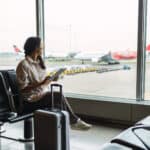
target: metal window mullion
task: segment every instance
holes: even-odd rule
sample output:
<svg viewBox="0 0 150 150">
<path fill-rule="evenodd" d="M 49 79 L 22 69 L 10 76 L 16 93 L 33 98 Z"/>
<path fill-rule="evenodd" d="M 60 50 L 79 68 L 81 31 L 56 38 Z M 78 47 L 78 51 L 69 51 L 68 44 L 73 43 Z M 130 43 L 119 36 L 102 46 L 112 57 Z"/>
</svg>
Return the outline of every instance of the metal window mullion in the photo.
<svg viewBox="0 0 150 150">
<path fill-rule="evenodd" d="M 138 17 L 138 31 L 137 48 L 137 73 L 136 90 L 136 99 L 139 101 L 144 100 L 145 84 L 145 56 L 146 40 L 146 31 L 147 15 L 147 0 L 139 0 Z"/>
<path fill-rule="evenodd" d="M 44 16 L 44 0 L 36 0 L 36 32 L 37 36 L 41 37 L 41 38 L 43 42 L 44 44 L 45 42 L 45 28 L 44 21 L 45 23 Z M 44 58 L 45 56 L 45 50 L 44 48 L 43 52 Z"/>
</svg>

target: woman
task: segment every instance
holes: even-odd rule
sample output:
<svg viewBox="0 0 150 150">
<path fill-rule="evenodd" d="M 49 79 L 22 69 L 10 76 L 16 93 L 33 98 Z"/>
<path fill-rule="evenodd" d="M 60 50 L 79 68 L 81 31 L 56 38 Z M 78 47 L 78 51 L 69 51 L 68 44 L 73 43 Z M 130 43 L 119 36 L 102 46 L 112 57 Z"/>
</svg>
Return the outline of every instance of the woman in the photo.
<svg viewBox="0 0 150 150">
<path fill-rule="evenodd" d="M 43 45 L 40 38 L 38 37 L 31 37 L 26 40 L 26 41 L 24 45 L 24 49 L 25 57 L 18 65 L 16 69 L 17 79 L 18 83 L 23 99 L 24 111 L 32 112 L 38 109 L 46 108 L 51 107 L 51 93 L 48 88 L 50 83 L 52 82 L 47 75 L 46 71 L 46 67 L 42 58 L 42 53 Z M 83 121 L 77 116 L 75 114 L 72 110 L 66 98 L 63 95 L 63 109 L 68 111 L 70 117 L 70 121 L 72 129 L 85 130 L 91 129 L 91 125 L 86 123 Z M 59 93 L 55 93 L 55 98 L 58 100 L 55 100 L 56 106 L 60 108 L 60 97 Z"/>
</svg>

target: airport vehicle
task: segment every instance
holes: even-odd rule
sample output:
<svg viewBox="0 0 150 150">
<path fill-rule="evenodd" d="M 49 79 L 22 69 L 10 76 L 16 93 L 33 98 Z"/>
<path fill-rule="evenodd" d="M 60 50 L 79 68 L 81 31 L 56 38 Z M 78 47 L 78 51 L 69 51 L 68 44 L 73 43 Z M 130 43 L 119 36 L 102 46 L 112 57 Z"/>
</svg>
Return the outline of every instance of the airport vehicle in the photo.
<svg viewBox="0 0 150 150">
<path fill-rule="evenodd" d="M 120 65 L 122 66 L 112 67 L 107 68 L 109 67 L 102 67 L 96 70 L 98 71 L 95 72 L 99 73 L 102 73 L 107 72 L 121 70 L 129 70 L 132 68 L 128 65 Z"/>
</svg>

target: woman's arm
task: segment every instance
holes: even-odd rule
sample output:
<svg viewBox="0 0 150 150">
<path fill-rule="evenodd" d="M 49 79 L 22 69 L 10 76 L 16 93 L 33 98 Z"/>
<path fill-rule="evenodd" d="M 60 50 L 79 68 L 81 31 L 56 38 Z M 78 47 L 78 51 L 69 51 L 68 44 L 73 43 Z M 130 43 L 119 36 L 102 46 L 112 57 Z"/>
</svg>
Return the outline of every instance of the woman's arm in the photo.
<svg viewBox="0 0 150 150">
<path fill-rule="evenodd" d="M 32 90 L 41 86 L 48 86 L 51 81 L 49 78 L 50 77 L 46 77 L 42 82 L 36 83 L 31 84 L 27 86 L 23 89 L 20 91 L 25 92 L 30 92 Z"/>
</svg>

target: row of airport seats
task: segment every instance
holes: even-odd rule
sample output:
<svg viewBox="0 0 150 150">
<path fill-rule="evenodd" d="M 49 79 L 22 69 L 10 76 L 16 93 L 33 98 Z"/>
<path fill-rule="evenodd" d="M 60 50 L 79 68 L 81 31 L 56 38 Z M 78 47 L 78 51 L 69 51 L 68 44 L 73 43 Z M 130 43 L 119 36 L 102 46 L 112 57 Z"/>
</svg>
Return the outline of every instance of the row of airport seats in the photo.
<svg viewBox="0 0 150 150">
<path fill-rule="evenodd" d="M 20 93 L 17 86 L 16 74 L 15 70 L 0 70 L 0 137 L 2 138 L 6 138 L 12 140 L 26 142 L 33 141 L 32 122 L 33 113 L 21 113 L 22 105 L 20 97 Z M 19 138 L 7 137 L 3 135 L 4 130 L 2 130 L 3 125 L 6 123 L 12 124 L 20 121 L 24 121 L 24 136 L 23 138 Z"/>
<path fill-rule="evenodd" d="M 33 114 L 31 113 L 20 113 L 20 109 L 22 104 L 20 98 L 20 94 L 17 86 L 16 75 L 15 70 L 0 70 L 0 129 L 1 129 L 4 124 L 7 123 L 11 123 L 9 124 L 15 123 L 20 121 L 24 121 L 24 136 L 22 139 L 3 136 L 3 130 L 0 130 L 0 135 L 0 137 L 23 142 L 33 141 L 32 128 L 32 120 Z M 99 149 L 104 150 L 150 150 L 150 116 L 149 116 L 138 122 L 133 126 L 124 131 L 120 134 L 111 140 L 111 142 L 106 144 Z"/>
<path fill-rule="evenodd" d="M 150 150 L 150 116 L 147 117 L 138 122 L 133 126 L 127 129 L 117 136 L 110 141 L 112 142 L 104 144 L 100 149 L 103 150 Z"/>
</svg>

